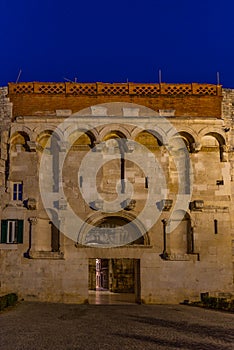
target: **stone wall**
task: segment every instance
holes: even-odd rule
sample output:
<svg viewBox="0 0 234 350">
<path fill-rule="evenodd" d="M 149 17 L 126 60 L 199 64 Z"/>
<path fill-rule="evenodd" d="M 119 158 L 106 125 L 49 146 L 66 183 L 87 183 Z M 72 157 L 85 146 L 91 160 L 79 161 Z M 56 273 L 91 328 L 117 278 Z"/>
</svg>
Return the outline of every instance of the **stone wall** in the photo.
<svg viewBox="0 0 234 350">
<path fill-rule="evenodd" d="M 12 116 L 12 104 L 7 96 L 8 94 L 8 89 L 7 87 L 4 87 L 0 88 L 0 145 L 1 143 L 0 152 L 0 196 L 2 196 L 2 194 L 6 189 L 6 184 L 8 161 L 9 157 L 8 150 L 8 145 L 10 129 L 10 125 Z M 2 204 L 2 199 L 1 202 Z"/>
<path fill-rule="evenodd" d="M 147 87 L 156 90 L 155 96 L 143 94 L 145 83 L 136 94 L 131 86 L 126 89 L 121 85 L 101 84 L 85 88 L 85 95 L 79 94 L 80 90 L 72 91 L 77 85 L 29 83 L 25 84 L 11 84 L 9 96 L 14 105 L 14 119 L 10 125 L 11 105 L 6 98 L 6 88 L 2 93 L 4 103 L 2 124 L 3 132 L 10 130 L 1 149 L 10 162 L 8 181 L 2 199 L 1 220 L 24 220 L 24 238 L 22 244 L 0 243 L 0 286 L 2 292 L 16 292 L 25 300 L 35 300 L 83 303 L 88 300 L 88 284 L 92 285 L 88 274 L 90 259 L 108 259 L 112 261 L 112 270 L 117 276 L 127 269 L 128 281 L 121 279 L 115 289 L 126 287 L 126 291 L 133 290 L 133 268 L 119 268 L 124 259 L 134 259 L 140 263 L 140 297 L 144 303 L 176 303 L 185 299 L 198 300 L 201 293 L 207 292 L 216 296 L 225 292 L 233 293 L 233 274 L 231 245 L 233 237 L 234 220 L 232 163 L 234 140 L 232 134 L 233 91 L 224 91 L 223 115 L 221 119 L 221 104 L 220 87 L 213 86 L 212 94 L 206 95 L 206 84 L 200 95 L 193 93 L 193 85 L 188 84 L 187 90 L 177 92 L 183 85 L 172 87 L 166 92 L 153 85 Z M 90 230 L 84 225 L 81 231 L 81 241 L 69 238 L 62 231 L 69 218 L 63 198 L 55 198 L 54 203 L 61 222 L 61 229 L 58 249 L 54 252 L 51 245 L 52 233 L 51 217 L 44 209 L 39 187 L 39 171 L 43 149 L 50 155 L 50 146 L 46 144 L 53 130 L 74 111 L 73 118 L 80 120 L 79 126 L 82 131 L 94 121 L 100 121 L 100 125 L 95 125 L 89 133 L 79 140 L 80 132 L 69 140 L 73 144 L 65 159 L 65 170 L 61 179 L 57 174 L 57 168 L 49 164 L 43 178 L 53 196 L 58 189 L 55 185 L 63 185 L 66 197 L 73 210 L 83 219 L 97 227 L 109 222 L 112 226 L 119 220 L 134 220 L 143 209 L 149 193 L 161 194 L 165 200 L 159 203 L 154 199 L 150 205 L 155 208 L 157 204 L 162 209 L 158 220 L 154 223 L 154 217 L 147 218 L 153 225 L 145 234 L 142 223 L 136 220 L 135 229 L 142 233 L 144 239 L 133 244 L 112 248 L 82 245 Z M 113 200 L 116 194 L 115 187 L 121 176 L 121 165 L 118 156 L 110 163 L 111 155 L 120 153 L 117 137 L 139 142 L 149 148 L 144 169 L 140 169 L 134 162 L 126 162 L 125 176 L 134 189 L 133 204 L 122 207 L 113 214 L 105 214 L 105 208 L 90 205 L 90 201 L 85 201 L 79 187 L 78 169 L 85 155 L 96 146 L 98 151 L 92 152 L 94 160 L 88 164 L 88 170 L 82 180 L 92 194 L 92 187 L 88 181 L 93 175 L 93 169 L 99 158 L 106 162 L 97 177 L 99 192 L 106 200 Z M 164 222 L 171 224 L 170 216 L 175 204 L 179 185 L 178 172 L 173 159 L 173 154 L 166 144 L 149 134 L 141 134 L 142 129 L 159 131 L 160 109 L 169 114 L 171 123 L 186 144 L 192 168 L 188 176 L 193 175 L 193 192 L 182 218 L 180 211 L 173 221 L 180 220 L 179 226 L 174 231 L 166 230 L 166 254 L 162 255 L 164 248 Z M 167 191 L 161 193 L 160 179 L 152 192 L 152 178 L 157 175 L 154 157 L 159 162 L 168 185 Z M 23 199 L 18 201 L 12 200 L 13 182 L 23 182 Z M 157 112 L 147 116 L 143 105 L 154 108 Z M 67 146 L 60 143 L 57 156 L 61 158 Z M 135 157 L 142 158 L 141 150 L 136 150 Z M 144 172 L 149 171 L 149 175 L 147 185 Z M 82 107 L 93 106 L 78 114 Z M 94 106 L 101 101 L 106 103 L 101 106 Z M 132 112 L 131 123 L 127 122 Z M 118 104 L 105 104 L 112 101 Z M 137 100 L 138 105 L 130 103 Z M 114 116 L 114 121 L 107 116 Z M 2 174 L 6 174 L 4 166 Z"/>
<path fill-rule="evenodd" d="M 229 155 L 230 168 L 231 178 L 231 205 L 230 210 L 231 218 L 232 218 L 234 218 L 234 89 L 223 89 L 222 115 L 225 122 L 225 127 L 227 135 L 228 133 Z M 233 259 L 232 257 L 233 265 L 233 281 L 234 279 L 234 220 L 232 219 L 231 222 L 231 228 L 232 243 L 231 245 L 232 253 Z"/>
</svg>

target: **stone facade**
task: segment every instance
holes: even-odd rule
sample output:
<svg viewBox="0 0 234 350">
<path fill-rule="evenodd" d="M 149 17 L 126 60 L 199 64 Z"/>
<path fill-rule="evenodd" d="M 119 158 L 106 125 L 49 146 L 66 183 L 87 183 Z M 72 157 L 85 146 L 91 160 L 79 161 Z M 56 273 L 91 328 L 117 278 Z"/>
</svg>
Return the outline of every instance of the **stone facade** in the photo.
<svg viewBox="0 0 234 350">
<path fill-rule="evenodd" d="M 19 83 L 0 89 L 1 146 L 0 189 L 1 200 L 0 293 L 16 292 L 26 300 L 35 300 L 74 303 L 86 303 L 89 296 L 88 292 L 95 284 L 95 259 L 103 261 L 108 279 L 106 286 L 114 292 L 134 292 L 136 301 L 147 303 L 177 303 L 186 299 L 198 301 L 201 293 L 209 292 L 213 296 L 232 296 L 234 255 L 232 251 L 234 236 L 234 129 L 233 125 L 234 105 L 234 91 L 209 84 L 123 84 Z M 74 216 L 79 218 L 79 222 L 73 221 Z"/>
</svg>

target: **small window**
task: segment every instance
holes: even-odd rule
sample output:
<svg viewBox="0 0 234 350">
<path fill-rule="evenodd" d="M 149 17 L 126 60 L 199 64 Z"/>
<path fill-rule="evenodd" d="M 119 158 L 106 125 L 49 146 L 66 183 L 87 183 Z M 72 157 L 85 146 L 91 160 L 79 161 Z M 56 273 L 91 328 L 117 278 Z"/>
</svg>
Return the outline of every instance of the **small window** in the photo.
<svg viewBox="0 0 234 350">
<path fill-rule="evenodd" d="M 145 188 L 148 189 L 149 185 L 149 181 L 148 177 L 145 177 Z"/>
<path fill-rule="evenodd" d="M 2 220 L 1 223 L 1 243 L 6 243 L 10 244 L 17 243 L 23 243 L 23 220 Z"/>
<path fill-rule="evenodd" d="M 18 183 L 13 183 L 13 200 L 20 201 L 22 201 L 23 195 L 23 186 L 22 182 L 16 182 Z"/>
<path fill-rule="evenodd" d="M 218 234 L 218 220 L 216 219 L 214 219 L 214 233 L 217 234 Z"/>
</svg>

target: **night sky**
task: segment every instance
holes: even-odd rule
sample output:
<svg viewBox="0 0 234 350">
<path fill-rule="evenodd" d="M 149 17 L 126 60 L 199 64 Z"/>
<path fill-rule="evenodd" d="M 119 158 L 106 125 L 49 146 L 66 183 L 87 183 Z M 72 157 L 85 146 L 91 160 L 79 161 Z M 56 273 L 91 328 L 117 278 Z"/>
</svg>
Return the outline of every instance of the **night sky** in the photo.
<svg viewBox="0 0 234 350">
<path fill-rule="evenodd" d="M 19 71 L 22 70 L 19 81 L 65 81 L 64 78 L 84 82 L 94 82 L 98 81 L 109 82 L 158 82 L 158 70 L 162 70 L 162 81 L 170 83 L 196 82 L 207 83 L 216 83 L 217 71 L 220 72 L 220 83 L 225 87 L 234 87 L 234 0 L 223 1 L 215 0 L 118 0 L 83 1 L 77 0 L 0 0 L 1 45 L 0 62 L 0 86 L 16 81 Z"/>
</svg>

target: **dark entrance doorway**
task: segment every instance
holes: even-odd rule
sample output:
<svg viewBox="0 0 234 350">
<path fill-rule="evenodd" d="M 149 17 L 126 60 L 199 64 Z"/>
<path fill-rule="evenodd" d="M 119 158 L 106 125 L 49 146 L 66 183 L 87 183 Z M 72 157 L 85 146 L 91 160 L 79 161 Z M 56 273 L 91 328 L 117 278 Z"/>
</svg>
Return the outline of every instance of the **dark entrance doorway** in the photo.
<svg viewBox="0 0 234 350">
<path fill-rule="evenodd" d="M 126 258 L 118 259 L 104 259 L 98 258 L 96 259 L 89 259 L 89 304 L 107 304 L 130 303 L 140 303 L 140 259 L 130 259 Z"/>
</svg>

